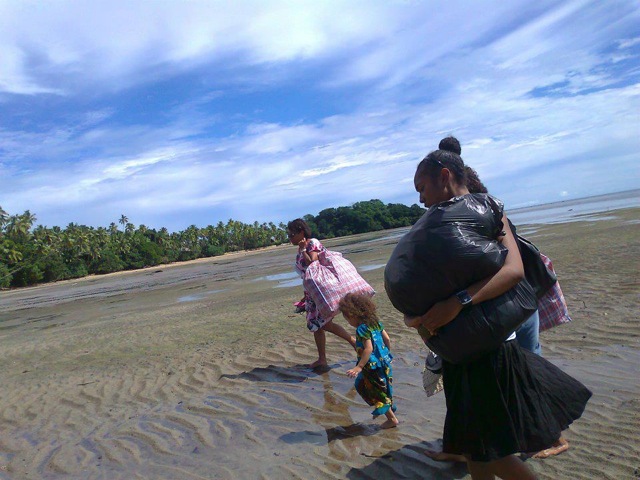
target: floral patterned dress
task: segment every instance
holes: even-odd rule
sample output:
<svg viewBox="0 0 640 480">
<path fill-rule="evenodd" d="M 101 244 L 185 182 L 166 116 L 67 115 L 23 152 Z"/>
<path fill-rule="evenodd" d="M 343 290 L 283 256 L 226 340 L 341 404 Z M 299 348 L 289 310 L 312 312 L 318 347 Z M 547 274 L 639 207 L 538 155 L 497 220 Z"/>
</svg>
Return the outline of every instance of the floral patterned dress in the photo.
<svg viewBox="0 0 640 480">
<path fill-rule="evenodd" d="M 355 388 L 368 405 L 375 407 L 372 413 L 374 417 L 385 414 L 390 408 L 395 412 L 397 408 L 393 404 L 392 373 L 391 363 L 393 358 L 382 337 L 383 326 L 381 322 L 375 328 L 365 324 L 360 324 L 356 330 L 356 350 L 359 363 L 364 347 L 364 340 L 371 340 L 373 349 L 368 362 L 355 379 Z"/>
<path fill-rule="evenodd" d="M 310 331 L 314 332 L 318 330 L 332 319 L 322 319 L 316 306 L 309 294 L 305 290 L 305 304 L 307 327 Z M 318 239 L 310 238 L 305 249 L 307 253 L 315 252 L 319 254 L 319 253 L 327 250 L 325 248 Z M 306 267 L 303 252 L 299 251 L 296 256 L 295 266 L 296 270 L 303 279 L 307 268 Z"/>
</svg>

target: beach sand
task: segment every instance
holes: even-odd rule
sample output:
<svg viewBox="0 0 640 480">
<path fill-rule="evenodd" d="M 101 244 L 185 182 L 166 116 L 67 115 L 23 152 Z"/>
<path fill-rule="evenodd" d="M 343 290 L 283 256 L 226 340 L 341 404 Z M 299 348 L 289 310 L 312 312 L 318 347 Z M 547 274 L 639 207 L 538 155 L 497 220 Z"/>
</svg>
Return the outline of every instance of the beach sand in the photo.
<svg viewBox="0 0 640 480">
<path fill-rule="evenodd" d="M 401 426 L 382 432 L 345 374 L 356 358 L 346 343 L 328 335 L 329 372 L 315 373 L 304 366 L 316 358 L 313 337 L 306 329 L 304 316 L 294 314 L 292 303 L 301 297 L 302 289 L 291 274 L 295 247 L 285 246 L 191 262 L 0 293 L 0 479 L 303 479 L 470 478 L 464 465 L 434 462 L 423 454 L 424 448 L 439 448 L 445 409 L 443 393 L 428 399 L 421 387 L 425 348 L 414 330 L 406 328 L 383 291 L 383 268 L 400 233 L 387 231 L 326 241 L 325 245 L 344 253 L 376 289 L 379 313 L 393 341 L 395 397 Z M 527 460 L 541 479 L 640 479 L 640 335 L 639 308 L 640 209 L 626 209 L 564 224 L 526 226 L 520 230 L 553 260 L 574 321 L 542 334 L 543 354 L 595 392 L 582 418 L 565 433 L 572 447 L 559 457 Z M 348 327 L 340 316 L 336 321 Z"/>
</svg>

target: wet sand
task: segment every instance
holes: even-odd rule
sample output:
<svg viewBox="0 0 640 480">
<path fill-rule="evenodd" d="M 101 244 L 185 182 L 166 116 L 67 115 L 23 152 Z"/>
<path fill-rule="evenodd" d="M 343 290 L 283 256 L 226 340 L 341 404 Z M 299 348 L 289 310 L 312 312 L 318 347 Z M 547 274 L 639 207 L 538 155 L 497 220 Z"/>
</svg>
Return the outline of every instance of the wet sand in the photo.
<svg viewBox="0 0 640 480">
<path fill-rule="evenodd" d="M 402 478 L 469 479 L 465 466 L 431 461 L 422 450 L 438 447 L 445 410 L 443 394 L 427 399 L 420 383 L 425 350 L 416 332 L 407 328 L 386 297 L 382 283 L 383 266 L 402 231 L 389 231 L 331 240 L 324 244 L 345 254 L 376 289 L 379 314 L 393 340 L 395 393 L 400 428 L 381 431 L 345 373 L 355 359 L 347 344 L 328 336 L 329 371 L 321 374 L 304 367 L 316 358 L 313 337 L 306 330 L 304 316 L 294 314 L 292 303 L 301 297 L 301 286 L 291 273 L 295 247 L 285 246 L 139 271 L 89 278 L 0 293 L 0 479 L 169 479 Z M 556 458 L 527 460 L 541 479 L 640 479 L 640 323 L 638 319 L 640 236 L 640 209 L 626 209 L 570 223 L 526 226 L 520 229 L 554 261 L 574 322 L 541 334 L 544 355 L 591 388 L 594 393 L 584 416 L 566 432 L 572 448 Z"/>
</svg>

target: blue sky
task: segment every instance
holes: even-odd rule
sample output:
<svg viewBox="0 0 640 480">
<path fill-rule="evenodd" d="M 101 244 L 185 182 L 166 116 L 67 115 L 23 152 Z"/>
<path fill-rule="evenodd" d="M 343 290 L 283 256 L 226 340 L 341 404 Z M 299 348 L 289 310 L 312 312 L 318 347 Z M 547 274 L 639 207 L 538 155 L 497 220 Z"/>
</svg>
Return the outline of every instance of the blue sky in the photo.
<svg viewBox="0 0 640 480">
<path fill-rule="evenodd" d="M 305 214 L 373 198 L 410 205 L 418 201 L 412 182 L 416 164 L 448 133 L 461 139 L 465 162 L 475 168 L 492 193 L 506 201 L 507 209 L 640 187 L 640 4 L 636 1 L 369 1 L 320 2 L 314 1 L 55 1 L 0 1 L 0 206 L 12 214 L 30 210 L 40 224 L 65 226 L 70 222 L 105 227 L 125 213 L 133 224 L 175 230 L 235 220 L 284 222 Z"/>
</svg>

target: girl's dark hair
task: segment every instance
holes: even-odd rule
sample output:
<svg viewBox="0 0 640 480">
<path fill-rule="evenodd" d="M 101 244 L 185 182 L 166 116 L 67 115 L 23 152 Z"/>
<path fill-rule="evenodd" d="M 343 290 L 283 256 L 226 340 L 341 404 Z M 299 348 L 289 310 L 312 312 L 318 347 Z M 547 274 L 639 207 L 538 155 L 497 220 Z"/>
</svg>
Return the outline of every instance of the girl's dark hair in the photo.
<svg viewBox="0 0 640 480">
<path fill-rule="evenodd" d="M 449 151 L 458 155 L 461 155 L 461 146 L 457 138 L 451 136 L 443 138 L 440 142 L 438 146 L 439 149 Z"/>
<path fill-rule="evenodd" d="M 339 310 L 345 315 L 355 319 L 361 324 L 364 323 L 371 327 L 379 326 L 379 323 L 376 311 L 376 306 L 369 296 L 361 294 L 349 293 L 339 301 Z"/>
<path fill-rule="evenodd" d="M 305 238 L 311 238 L 311 230 L 307 223 L 302 219 L 298 218 L 289 222 L 287 226 L 287 230 L 292 233 L 296 234 L 300 232 L 304 232 Z"/>
<path fill-rule="evenodd" d="M 428 154 L 419 164 L 416 171 L 416 176 L 422 177 L 426 175 L 433 179 L 438 176 L 442 168 L 447 168 L 453 175 L 457 183 L 461 185 L 466 185 L 466 179 L 465 166 L 461 157 L 455 153 L 444 150 L 437 150 Z"/>
<path fill-rule="evenodd" d="M 476 171 L 472 168 L 468 166 L 465 166 L 466 180 L 466 186 L 470 193 L 488 193 L 487 189 L 480 179 Z"/>
</svg>

